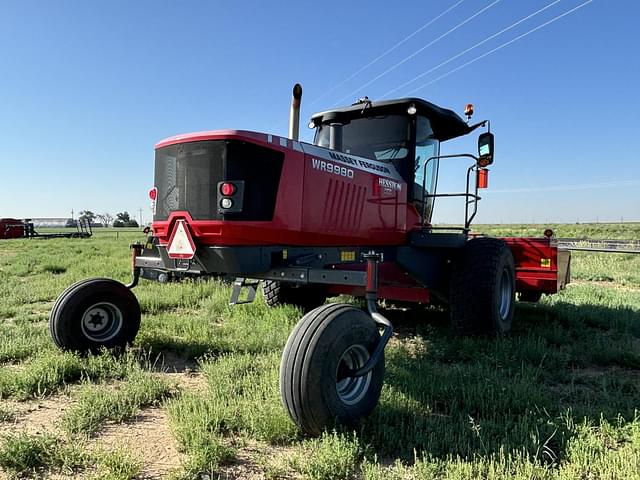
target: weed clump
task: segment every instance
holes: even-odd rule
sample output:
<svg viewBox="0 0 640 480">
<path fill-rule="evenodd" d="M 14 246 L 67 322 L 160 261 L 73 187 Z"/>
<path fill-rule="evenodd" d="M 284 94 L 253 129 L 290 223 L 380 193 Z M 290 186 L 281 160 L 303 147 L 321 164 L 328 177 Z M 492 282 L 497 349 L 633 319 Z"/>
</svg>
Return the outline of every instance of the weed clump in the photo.
<svg viewBox="0 0 640 480">
<path fill-rule="evenodd" d="M 88 461 L 88 457 L 80 446 L 66 443 L 59 438 L 50 434 L 36 434 L 18 433 L 4 436 L 0 442 L 0 466 L 7 471 L 22 476 L 29 474 L 35 474 L 46 469 L 57 469 L 66 473 L 73 473 L 84 467 Z"/>
<path fill-rule="evenodd" d="M 348 435 L 343 433 L 334 432 L 330 433 L 324 432 L 320 438 L 309 440 L 303 443 L 301 452 L 293 459 L 292 467 L 307 478 L 314 480 L 348 480 L 354 477 L 359 469 L 359 465 L 364 453 L 359 441 L 355 434 Z"/>
<path fill-rule="evenodd" d="M 121 448 L 110 451 L 100 451 L 95 456 L 95 473 L 89 477 L 92 480 L 128 480 L 137 478 L 142 468 L 142 464 L 140 460 L 135 458 L 128 452 Z"/>
<path fill-rule="evenodd" d="M 133 417 L 144 407 L 157 404 L 172 394 L 173 390 L 169 384 L 149 373 L 141 372 L 130 377 L 118 388 L 111 388 L 104 386 L 85 385 L 79 394 L 77 404 L 69 410 L 63 418 L 63 429 L 72 434 L 84 433 L 88 435 L 94 433 L 107 421 L 122 422 Z"/>
</svg>

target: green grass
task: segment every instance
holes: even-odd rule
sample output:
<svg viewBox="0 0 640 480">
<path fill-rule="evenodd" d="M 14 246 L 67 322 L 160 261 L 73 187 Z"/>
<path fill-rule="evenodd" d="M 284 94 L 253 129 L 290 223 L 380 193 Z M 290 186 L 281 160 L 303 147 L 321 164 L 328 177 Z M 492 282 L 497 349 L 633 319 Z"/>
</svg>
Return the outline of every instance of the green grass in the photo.
<svg viewBox="0 0 640 480">
<path fill-rule="evenodd" d="M 117 379 L 122 379 L 139 370 L 140 364 L 150 362 L 147 356 L 128 353 L 119 357 L 107 352 L 100 355 L 83 357 L 68 352 L 46 349 L 40 354 L 35 354 L 19 364 L 0 369 L 0 398 L 15 398 L 21 400 L 44 397 L 55 393 L 69 383 L 75 383 L 84 379 L 97 382 Z"/>
<path fill-rule="evenodd" d="M 165 285 L 142 281 L 135 291 L 143 311 L 142 329 L 128 354 L 81 357 L 56 350 L 48 334 L 47 317 L 55 297 L 71 283 L 93 275 L 129 280 L 129 243 L 140 236 L 123 232 L 117 237 L 105 234 L 86 240 L 0 241 L 0 399 L 28 400 L 57 394 L 71 384 L 81 385 L 70 392 L 74 403 L 61 422 L 65 434 L 99 434 L 105 422 L 131 420 L 146 405 L 160 405 L 168 414 L 170 429 L 185 460 L 176 478 L 198 478 L 199 474 L 215 475 L 253 442 L 276 452 L 262 466 L 265 475 L 275 478 L 292 472 L 305 478 L 423 479 L 512 478 L 574 479 L 640 478 L 640 255 L 574 253 L 572 267 L 574 284 L 560 294 L 543 298 L 539 304 L 518 304 L 513 332 L 502 338 L 455 338 L 443 312 L 423 309 L 385 311 L 399 333 L 386 352 L 386 375 L 380 405 L 355 431 L 337 431 L 312 440 L 299 435 L 280 404 L 278 385 L 279 356 L 290 331 L 301 314 L 294 308 L 268 309 L 260 297 L 254 304 L 229 308 L 230 287 L 216 282 L 187 282 Z M 131 478 L 140 472 L 140 464 L 118 450 L 80 462 L 78 454 L 63 450 L 74 442 L 56 437 L 25 435 L 17 425 L 14 433 L 0 443 L 0 467 L 17 474 L 81 469 L 97 478 Z M 552 225 L 559 237 L 639 238 L 640 224 L 608 225 Z M 174 389 L 156 376 L 164 357 L 180 359 L 205 378 L 202 387 Z M 499 235 L 540 235 L 544 226 L 479 226 L 479 230 Z M 293 452 L 292 462 L 284 452 Z"/>
<path fill-rule="evenodd" d="M 72 442 L 48 433 L 29 434 L 25 433 L 18 433 L 0 437 L 0 467 L 15 477 L 32 477 L 41 478 L 47 474 L 56 473 L 73 477 L 88 471 L 92 473 L 86 478 L 106 480 L 127 480 L 136 478 L 141 470 L 141 461 L 122 449 L 87 451 L 82 444 L 76 441 Z"/>
<path fill-rule="evenodd" d="M 292 460 L 293 468 L 305 477 L 314 480 L 348 480 L 354 477 L 358 471 L 360 462 L 363 456 L 363 450 L 356 435 L 339 434 L 335 432 L 329 433 L 324 432 L 320 438 L 304 441 L 299 453 Z"/>
<path fill-rule="evenodd" d="M 34 434 L 18 433 L 4 436 L 0 440 L 0 466 L 7 471 L 16 475 L 35 475 L 45 470 L 54 470 L 71 475 L 86 466 L 88 459 L 87 455 L 79 444 L 67 443 L 59 438 L 50 434 Z"/>
<path fill-rule="evenodd" d="M 71 434 L 77 434 L 82 433 L 88 435 L 96 432 L 105 422 L 110 421 L 118 423 L 131 419 L 144 407 L 158 404 L 172 394 L 172 387 L 164 381 L 148 373 L 140 372 L 127 377 L 127 381 L 116 387 L 86 384 L 79 393 L 75 395 L 76 404 L 65 414 L 62 420 L 64 429 Z"/>
<path fill-rule="evenodd" d="M 15 418 L 15 414 L 4 406 L 0 406 L 0 423 L 3 422 L 10 422 L 14 420 Z"/>
<path fill-rule="evenodd" d="M 540 237 L 546 228 L 551 228 L 557 237 L 564 238 L 589 238 L 612 239 L 623 239 L 632 240 L 640 238 L 640 222 L 628 222 L 624 223 L 598 223 L 554 224 L 516 224 L 490 225 L 476 224 L 472 227 L 474 232 L 483 233 L 495 236 L 523 236 Z"/>
<path fill-rule="evenodd" d="M 137 478 L 141 471 L 142 467 L 141 461 L 128 452 L 123 449 L 117 449 L 110 451 L 100 451 L 95 456 L 95 472 L 88 478 L 98 480 L 131 480 Z"/>
</svg>

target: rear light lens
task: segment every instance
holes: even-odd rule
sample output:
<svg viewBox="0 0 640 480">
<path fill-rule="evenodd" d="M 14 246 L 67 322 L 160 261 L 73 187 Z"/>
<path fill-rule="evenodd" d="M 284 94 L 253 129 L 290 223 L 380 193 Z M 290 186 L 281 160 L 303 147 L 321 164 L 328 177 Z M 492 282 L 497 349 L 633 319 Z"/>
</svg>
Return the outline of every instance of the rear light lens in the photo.
<svg viewBox="0 0 640 480">
<path fill-rule="evenodd" d="M 481 189 L 485 189 L 489 187 L 488 186 L 489 170 L 485 168 L 482 168 L 477 171 L 477 188 Z"/>
<path fill-rule="evenodd" d="M 233 200 L 229 198 L 223 198 L 220 203 L 221 207 L 225 209 L 228 209 L 232 207 L 233 205 Z"/>
<path fill-rule="evenodd" d="M 151 208 L 152 214 L 155 218 L 156 212 L 157 201 L 156 203 L 157 196 L 157 187 L 153 187 L 149 192 L 149 197 L 151 200 Z"/>
<path fill-rule="evenodd" d="M 236 191 L 237 190 L 236 186 L 232 183 L 223 183 L 220 188 L 220 193 L 221 191 L 222 195 L 228 196 L 232 196 Z M 231 208 L 229 207 L 223 207 L 226 208 Z"/>
</svg>

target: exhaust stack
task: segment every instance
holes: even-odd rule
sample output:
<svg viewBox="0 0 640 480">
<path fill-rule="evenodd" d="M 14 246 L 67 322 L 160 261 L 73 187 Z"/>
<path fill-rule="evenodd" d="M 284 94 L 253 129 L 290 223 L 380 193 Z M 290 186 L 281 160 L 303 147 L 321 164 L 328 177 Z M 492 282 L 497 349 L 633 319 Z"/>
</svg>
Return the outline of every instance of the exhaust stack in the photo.
<svg viewBox="0 0 640 480">
<path fill-rule="evenodd" d="M 291 103 L 289 123 L 289 132 L 288 137 L 294 141 L 298 141 L 299 137 L 300 106 L 301 102 L 302 92 L 302 86 L 298 83 L 296 83 L 293 88 L 293 94 Z"/>
</svg>

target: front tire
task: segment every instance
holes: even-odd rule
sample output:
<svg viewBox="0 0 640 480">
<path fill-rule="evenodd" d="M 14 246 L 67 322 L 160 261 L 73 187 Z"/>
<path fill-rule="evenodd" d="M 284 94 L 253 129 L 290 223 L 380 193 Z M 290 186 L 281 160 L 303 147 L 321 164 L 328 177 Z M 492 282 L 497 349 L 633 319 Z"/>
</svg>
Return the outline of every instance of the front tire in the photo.
<svg viewBox="0 0 640 480">
<path fill-rule="evenodd" d="M 515 269 L 513 256 L 510 249 L 504 241 L 494 238 L 481 237 L 469 240 L 453 263 L 450 292 L 450 309 L 452 325 L 458 334 L 465 335 L 488 333 L 504 334 L 511 329 L 514 312 L 515 298 Z"/>
<path fill-rule="evenodd" d="M 131 291 L 123 284 L 114 280 L 103 278 L 96 278 L 81 281 L 67 288 L 58 298 L 51 312 L 49 321 L 51 336 L 60 349 L 81 352 L 96 352 L 103 348 L 122 348 L 133 341 L 139 329 L 141 316 L 139 303 Z"/>
<path fill-rule="evenodd" d="M 353 425 L 361 418 L 370 414 L 378 402 L 382 388 L 384 373 L 384 355 L 369 374 L 359 377 L 350 377 L 347 372 L 361 367 L 366 363 L 380 339 L 377 325 L 365 312 L 350 305 L 342 304 L 329 304 L 320 306 L 304 316 L 290 335 L 282 355 L 280 370 L 280 389 L 282 401 L 291 418 L 302 431 L 310 435 L 318 435 L 325 429 L 337 425 Z"/>
</svg>

